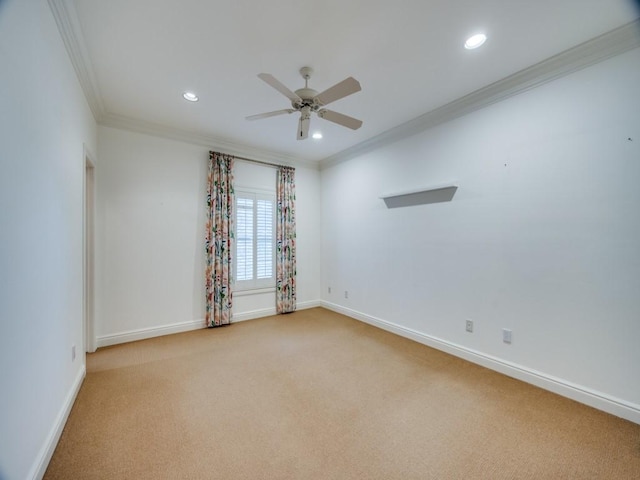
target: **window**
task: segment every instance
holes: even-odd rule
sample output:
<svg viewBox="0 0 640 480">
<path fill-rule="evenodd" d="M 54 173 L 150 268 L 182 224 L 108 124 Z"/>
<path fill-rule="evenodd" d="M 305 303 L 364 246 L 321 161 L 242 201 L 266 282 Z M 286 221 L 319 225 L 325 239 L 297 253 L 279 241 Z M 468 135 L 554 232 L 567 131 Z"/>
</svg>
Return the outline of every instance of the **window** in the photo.
<svg viewBox="0 0 640 480">
<path fill-rule="evenodd" d="M 235 271 L 235 284 L 237 290 L 247 290 L 271 287 L 275 286 L 275 195 L 248 191 L 236 190 L 235 226 L 236 234 L 234 263 Z"/>
</svg>

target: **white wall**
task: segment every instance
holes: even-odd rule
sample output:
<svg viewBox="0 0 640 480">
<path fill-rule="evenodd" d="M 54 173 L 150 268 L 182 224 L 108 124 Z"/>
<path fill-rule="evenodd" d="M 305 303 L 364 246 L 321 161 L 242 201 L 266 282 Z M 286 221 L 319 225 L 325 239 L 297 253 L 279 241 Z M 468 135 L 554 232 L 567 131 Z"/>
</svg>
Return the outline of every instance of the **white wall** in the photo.
<svg viewBox="0 0 640 480">
<path fill-rule="evenodd" d="M 0 3 L 0 367 L 0 479 L 38 478 L 43 474 L 85 371 L 83 341 L 83 201 L 84 144 L 92 152 L 96 151 L 96 127 L 46 1 L 42 0 L 23 1 L 9 0 Z M 71 346 L 76 344 L 77 358 L 72 362 Z"/>
<path fill-rule="evenodd" d="M 198 321 L 203 318 L 203 293 L 200 287 L 204 273 L 203 243 L 205 207 L 207 166 L 204 148 L 104 127 L 98 127 L 98 145 L 101 164 L 96 176 L 96 337 L 101 337 L 137 330 Z"/>
<path fill-rule="evenodd" d="M 206 185 L 209 148 L 102 126 L 98 130 L 101 165 L 97 176 L 97 226 L 96 332 L 98 346 L 204 326 L 204 229 L 206 218 Z M 319 258 L 314 254 L 319 248 L 319 171 L 298 167 L 296 171 L 298 202 L 298 303 L 319 302 Z M 274 311 L 275 293 L 250 296 L 239 296 L 234 299 L 234 319 L 241 320 Z M 246 186 L 267 187 L 271 178 L 275 189 L 275 169 L 237 161 L 236 181 Z"/>
<path fill-rule="evenodd" d="M 529 381 L 540 373 L 548 386 L 557 381 L 565 395 L 575 386 L 581 398 L 608 409 L 640 423 L 640 320 L 640 187 L 640 50 L 635 50 L 368 154 L 322 171 L 322 293 L 327 305 L 363 319 L 391 327 L 422 340 L 479 360 L 496 367 L 505 366 L 511 375 L 520 370 Z M 453 181 L 460 187 L 451 202 L 387 210 L 379 195 Z M 502 343 L 502 327 L 513 330 L 513 344 Z M 465 319 L 475 321 L 475 333 L 465 333 Z"/>
</svg>

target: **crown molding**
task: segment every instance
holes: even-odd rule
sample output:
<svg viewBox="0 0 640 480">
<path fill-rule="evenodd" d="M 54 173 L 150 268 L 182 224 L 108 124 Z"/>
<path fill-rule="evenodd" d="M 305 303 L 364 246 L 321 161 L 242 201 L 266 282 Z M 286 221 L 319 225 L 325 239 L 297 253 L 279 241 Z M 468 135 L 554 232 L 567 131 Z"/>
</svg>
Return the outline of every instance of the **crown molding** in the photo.
<svg viewBox="0 0 640 480">
<path fill-rule="evenodd" d="M 293 166 L 297 166 L 319 170 L 319 163 L 311 160 L 304 160 L 297 157 L 240 144 L 224 138 L 180 129 L 112 113 L 104 113 L 98 123 L 103 126 L 145 134 L 180 141 L 191 144 L 203 146 L 214 150 L 232 155 L 241 156 L 258 160 Z"/>
<path fill-rule="evenodd" d="M 321 160 L 319 168 L 324 169 L 380 148 L 475 111 L 537 87 L 633 49 L 640 47 L 640 18 L 636 20 L 565 51 L 431 111 L 349 148 Z"/>
<path fill-rule="evenodd" d="M 311 168 L 323 169 L 367 153 L 529 90 L 633 49 L 640 47 L 640 18 L 636 20 L 565 51 L 402 124 L 319 161 L 305 160 L 236 143 L 224 138 L 174 128 L 106 112 L 75 8 L 72 0 L 47 0 L 78 78 L 96 122 L 106 126 L 159 136 L 218 149 L 227 153 Z"/>
<path fill-rule="evenodd" d="M 71 0 L 47 0 L 72 64 L 95 120 L 98 122 L 104 113 L 104 105 L 97 81 L 87 49 L 75 7 Z"/>
<path fill-rule="evenodd" d="M 80 84 L 96 122 L 101 125 L 182 141 L 215 149 L 226 153 L 290 165 L 295 165 L 315 169 L 319 169 L 319 163 L 315 161 L 306 161 L 289 155 L 272 152 L 235 143 L 223 138 L 175 128 L 107 112 L 101 95 L 74 4 L 71 0 L 47 0 Z"/>
</svg>

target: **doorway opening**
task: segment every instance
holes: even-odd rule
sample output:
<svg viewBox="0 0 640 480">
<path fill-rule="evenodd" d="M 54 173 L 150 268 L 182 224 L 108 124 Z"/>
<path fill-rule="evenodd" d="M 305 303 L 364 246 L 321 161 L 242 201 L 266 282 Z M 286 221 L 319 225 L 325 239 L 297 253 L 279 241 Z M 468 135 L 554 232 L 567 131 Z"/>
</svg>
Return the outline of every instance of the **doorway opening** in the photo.
<svg viewBox="0 0 640 480">
<path fill-rule="evenodd" d="M 85 147 L 84 162 L 84 220 L 83 265 L 83 339 L 85 347 L 84 351 L 89 353 L 95 352 L 96 348 L 94 329 L 94 258 L 95 234 L 94 230 L 95 214 L 95 167 L 93 162 Z"/>
</svg>

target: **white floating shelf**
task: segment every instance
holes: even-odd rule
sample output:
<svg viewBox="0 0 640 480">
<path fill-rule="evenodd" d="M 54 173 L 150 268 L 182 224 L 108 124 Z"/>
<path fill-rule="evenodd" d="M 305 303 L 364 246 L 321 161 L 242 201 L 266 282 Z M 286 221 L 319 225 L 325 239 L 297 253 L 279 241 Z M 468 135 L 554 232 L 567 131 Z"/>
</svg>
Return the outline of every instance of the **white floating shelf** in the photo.
<svg viewBox="0 0 640 480">
<path fill-rule="evenodd" d="M 386 194 L 380 197 L 385 203 L 388 208 L 394 208 L 445 202 L 451 201 L 458 187 L 457 185 L 451 184 L 445 184 L 406 191 L 390 194 Z"/>
</svg>

